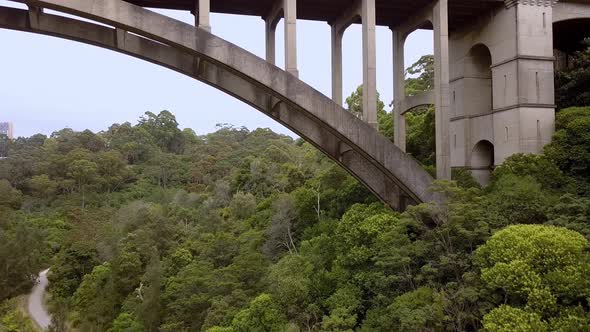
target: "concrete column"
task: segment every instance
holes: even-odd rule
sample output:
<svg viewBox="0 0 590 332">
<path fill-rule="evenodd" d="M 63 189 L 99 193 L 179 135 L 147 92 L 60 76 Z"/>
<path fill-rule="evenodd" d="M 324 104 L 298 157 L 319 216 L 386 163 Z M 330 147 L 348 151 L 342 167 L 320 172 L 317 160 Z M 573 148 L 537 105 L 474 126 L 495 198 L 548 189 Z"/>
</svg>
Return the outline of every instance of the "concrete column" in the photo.
<svg viewBox="0 0 590 332">
<path fill-rule="evenodd" d="M 400 31 L 392 30 L 393 38 L 393 58 L 394 62 L 393 66 L 394 84 L 394 109 L 393 113 L 394 119 L 394 141 L 395 145 L 405 152 L 406 150 L 406 125 L 405 116 L 401 114 L 403 113 L 402 105 L 405 98 L 405 74 L 404 51 L 405 38 Z"/>
<path fill-rule="evenodd" d="M 211 32 L 210 17 L 210 0 L 195 0 L 195 26 L 205 30 Z"/>
<path fill-rule="evenodd" d="M 29 11 L 29 21 L 31 28 L 36 29 L 40 28 L 39 27 L 39 20 L 40 16 L 44 13 L 44 9 L 40 7 L 36 7 L 31 5 L 28 5 Z"/>
<path fill-rule="evenodd" d="M 450 74 L 449 65 L 449 44 L 448 21 L 448 0 L 438 0 L 433 11 L 434 41 L 435 73 L 435 110 L 436 132 L 436 152 L 437 174 L 437 179 L 451 179 L 450 144 L 450 95 L 449 79 Z"/>
<path fill-rule="evenodd" d="M 274 23 L 274 18 L 267 18 L 265 21 L 266 48 L 266 61 L 272 64 L 276 64 L 276 39 L 275 35 L 276 31 L 276 26 Z"/>
<path fill-rule="evenodd" d="M 375 0 L 362 0 L 361 9 L 363 48 L 363 120 L 378 129 L 377 114 L 377 98 L 376 75 L 376 17 Z"/>
<path fill-rule="evenodd" d="M 297 33 L 296 29 L 297 15 L 297 4 L 296 0 L 283 0 L 283 6 L 285 30 L 285 70 L 293 75 L 298 76 L 297 57 Z"/>
<path fill-rule="evenodd" d="M 331 29 L 332 31 L 331 38 L 332 60 L 332 100 L 339 105 L 342 106 L 343 102 L 343 80 L 342 57 L 342 43 L 343 33 L 337 25 L 332 25 Z"/>
</svg>

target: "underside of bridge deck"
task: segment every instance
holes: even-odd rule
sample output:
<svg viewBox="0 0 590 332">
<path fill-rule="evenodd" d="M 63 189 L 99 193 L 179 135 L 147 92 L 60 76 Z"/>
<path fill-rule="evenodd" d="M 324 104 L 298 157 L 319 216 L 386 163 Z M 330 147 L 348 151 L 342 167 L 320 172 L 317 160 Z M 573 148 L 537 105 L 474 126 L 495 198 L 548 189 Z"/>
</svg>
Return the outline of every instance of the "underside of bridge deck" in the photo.
<svg viewBox="0 0 590 332">
<path fill-rule="evenodd" d="M 340 16 L 345 9 L 350 7 L 354 0 L 297 0 L 297 13 L 298 19 L 332 22 Z M 376 0 L 376 17 L 377 25 L 386 26 L 394 26 L 401 22 L 417 10 L 432 2 L 431 0 Z M 504 4 L 504 0 L 449 0 L 449 26 L 451 30 L 459 27 L 493 8 Z M 264 17 L 271 11 L 273 5 L 276 0 L 211 0 L 211 12 L 230 14 L 249 15 Z M 144 7 L 185 10 L 192 11 L 195 7 L 195 0 L 125 0 L 134 4 Z"/>
</svg>

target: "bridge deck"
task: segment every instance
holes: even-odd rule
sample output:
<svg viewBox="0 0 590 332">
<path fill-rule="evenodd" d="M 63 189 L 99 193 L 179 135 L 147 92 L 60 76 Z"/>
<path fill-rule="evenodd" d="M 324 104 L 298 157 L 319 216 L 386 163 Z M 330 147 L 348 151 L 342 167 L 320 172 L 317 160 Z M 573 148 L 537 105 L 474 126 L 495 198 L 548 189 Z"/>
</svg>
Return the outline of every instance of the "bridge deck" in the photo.
<svg viewBox="0 0 590 332">
<path fill-rule="evenodd" d="M 415 11 L 433 1 L 431 0 L 376 0 L 377 12 L 377 25 L 386 26 L 394 26 L 401 22 Z M 331 22 L 340 16 L 345 8 L 351 5 L 354 0 L 298 0 L 298 18 L 302 19 Z M 449 0 L 449 20 L 450 30 L 460 26 L 494 7 L 503 5 L 504 0 Z M 249 15 L 264 17 L 269 13 L 275 0 L 211 0 L 211 11 L 218 13 Z M 195 0 L 125 0 L 134 4 L 144 7 L 186 10 L 191 12 L 194 8 Z"/>
</svg>

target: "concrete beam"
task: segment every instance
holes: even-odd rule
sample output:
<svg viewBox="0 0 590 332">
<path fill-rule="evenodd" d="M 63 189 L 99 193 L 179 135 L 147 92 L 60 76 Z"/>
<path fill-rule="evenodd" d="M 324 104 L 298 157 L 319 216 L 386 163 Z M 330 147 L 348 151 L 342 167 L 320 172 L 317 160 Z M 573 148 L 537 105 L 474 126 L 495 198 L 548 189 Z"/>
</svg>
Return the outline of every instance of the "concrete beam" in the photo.
<svg viewBox="0 0 590 332">
<path fill-rule="evenodd" d="M 361 10 L 362 16 L 363 55 L 363 119 L 374 128 L 378 129 L 377 114 L 377 98 L 376 75 L 376 13 L 375 0 L 362 0 Z"/>
<path fill-rule="evenodd" d="M 433 14 L 434 40 L 435 76 L 435 111 L 436 133 L 436 153 L 437 179 L 451 179 L 450 130 L 450 92 L 449 43 L 448 20 L 448 0 L 438 0 L 434 7 Z"/>
</svg>

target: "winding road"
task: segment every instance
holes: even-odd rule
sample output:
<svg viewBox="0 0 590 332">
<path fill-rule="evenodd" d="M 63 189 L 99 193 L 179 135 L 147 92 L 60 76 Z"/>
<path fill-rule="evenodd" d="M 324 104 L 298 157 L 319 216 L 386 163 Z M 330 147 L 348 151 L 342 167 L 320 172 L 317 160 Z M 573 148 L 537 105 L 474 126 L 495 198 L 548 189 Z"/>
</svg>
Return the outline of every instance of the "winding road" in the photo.
<svg viewBox="0 0 590 332">
<path fill-rule="evenodd" d="M 43 302 L 44 297 L 46 289 L 48 284 L 48 280 L 47 276 L 49 269 L 39 272 L 38 283 L 34 287 L 28 298 L 28 305 L 27 309 L 30 316 L 42 330 L 46 330 L 49 326 L 51 322 L 51 317 L 44 307 Z"/>
</svg>

